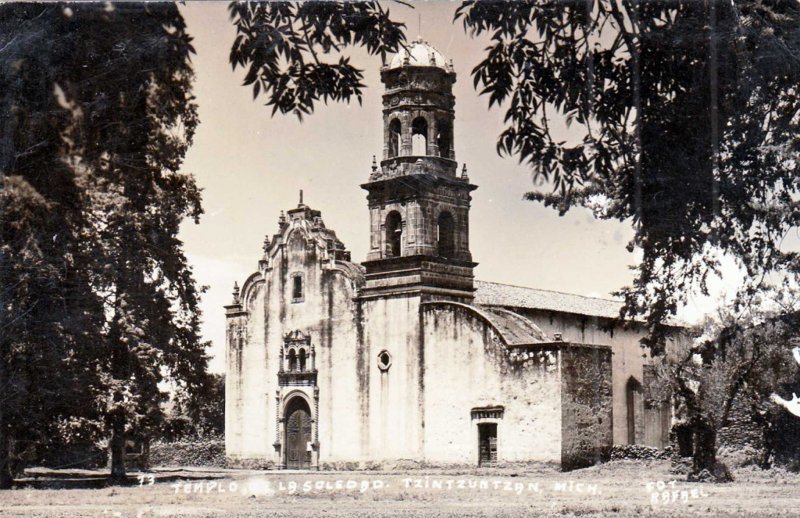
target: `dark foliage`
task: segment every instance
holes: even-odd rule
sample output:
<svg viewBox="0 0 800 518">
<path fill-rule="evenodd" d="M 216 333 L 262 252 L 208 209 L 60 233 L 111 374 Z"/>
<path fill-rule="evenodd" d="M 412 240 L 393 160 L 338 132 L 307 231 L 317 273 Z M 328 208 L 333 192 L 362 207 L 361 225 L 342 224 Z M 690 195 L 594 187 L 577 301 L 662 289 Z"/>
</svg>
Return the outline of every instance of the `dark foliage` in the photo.
<svg viewBox="0 0 800 518">
<path fill-rule="evenodd" d="M 800 5 L 791 1 L 740 0 L 732 2 L 657 1 L 643 2 L 602 0 L 589 2 L 500 2 L 466 1 L 455 13 L 469 32 L 492 35 L 485 59 L 472 71 L 475 84 L 492 104 L 507 104 L 506 128 L 498 140 L 498 150 L 530 163 L 536 178 L 550 183 L 552 192 L 534 191 L 526 196 L 564 212 L 575 206 L 590 207 L 599 218 L 633 222 L 636 236 L 629 246 L 644 252 L 633 286 L 620 290 L 626 299 L 625 316 L 646 315 L 652 333 L 647 343 L 657 352 L 662 350 L 664 322 L 694 288 L 705 292 L 707 276 L 717 272 L 720 253 L 734 258 L 747 272 L 746 296 L 758 291 L 768 272 L 797 269 L 797 255 L 778 246 L 787 232 L 798 224 L 798 151 L 800 147 L 800 98 L 796 89 L 800 76 Z M 573 142 L 555 141 L 548 119 L 563 116 L 581 138 Z"/>
<path fill-rule="evenodd" d="M 201 215 L 200 195 L 192 177 L 178 172 L 198 121 L 192 93 L 191 41 L 177 7 L 172 4 L 6 4 L 0 7 L 0 115 L 3 127 L 0 154 L 3 187 L 2 256 L 3 293 L 0 385 L 4 402 L 0 416 L 1 459 L 22 439 L 59 435 L 83 440 L 111 433 L 114 476 L 124 477 L 123 453 L 125 437 L 146 438 L 163 419 L 159 403 L 165 398 L 157 386 L 165 373 L 187 388 L 205 385 L 206 356 L 199 338 L 199 294 L 177 236 L 181 221 Z"/>
<path fill-rule="evenodd" d="M 223 437 L 225 429 L 225 376 L 221 374 L 211 374 L 202 394 L 191 394 L 184 392 L 177 394 L 171 409 L 167 416 L 162 429 L 161 438 L 167 441 L 192 440 L 213 437 Z"/>
<path fill-rule="evenodd" d="M 352 46 L 363 47 L 372 55 L 380 55 L 384 62 L 388 53 L 396 52 L 405 40 L 403 24 L 391 21 L 389 9 L 376 2 L 327 1 L 323 2 L 232 2 L 229 7 L 231 19 L 236 27 L 237 35 L 231 50 L 230 57 L 231 66 L 247 68 L 244 85 L 252 85 L 254 99 L 263 93 L 267 100 L 267 106 L 272 106 L 272 113 L 292 113 L 299 117 L 312 112 L 317 101 L 349 102 L 353 96 L 361 103 L 363 72 L 352 65 L 348 57 L 339 55 L 338 60 L 327 60 L 334 54 Z"/>
</svg>

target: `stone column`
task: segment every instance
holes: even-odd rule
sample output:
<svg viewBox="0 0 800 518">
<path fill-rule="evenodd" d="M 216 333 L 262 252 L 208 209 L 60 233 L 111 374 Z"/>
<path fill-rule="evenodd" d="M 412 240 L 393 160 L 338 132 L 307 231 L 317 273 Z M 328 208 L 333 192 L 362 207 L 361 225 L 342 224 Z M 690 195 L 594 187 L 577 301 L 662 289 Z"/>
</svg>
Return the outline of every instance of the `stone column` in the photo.
<svg viewBox="0 0 800 518">
<path fill-rule="evenodd" d="M 312 424 L 312 434 L 313 438 L 312 447 L 312 454 L 311 465 L 312 469 L 316 469 L 319 470 L 319 442 L 318 438 L 319 418 L 319 387 L 315 386 L 314 389 L 314 418 Z"/>
<path fill-rule="evenodd" d="M 410 114 L 406 112 L 401 114 L 400 118 L 401 120 L 401 134 L 400 151 L 399 156 L 410 156 L 412 153 L 412 137 L 411 118 Z"/>
<path fill-rule="evenodd" d="M 426 114 L 425 118 L 427 122 L 427 126 L 426 147 L 426 154 L 429 156 L 438 156 L 438 146 L 436 140 L 437 129 L 435 121 L 435 117 L 429 114 Z"/>
<path fill-rule="evenodd" d="M 286 466 L 285 461 L 285 450 L 283 447 L 283 431 L 285 421 L 282 416 L 280 389 L 278 389 L 275 396 L 276 406 L 276 413 L 275 428 L 276 438 L 273 444 L 278 458 L 277 463 L 278 469 L 285 469 Z"/>
</svg>

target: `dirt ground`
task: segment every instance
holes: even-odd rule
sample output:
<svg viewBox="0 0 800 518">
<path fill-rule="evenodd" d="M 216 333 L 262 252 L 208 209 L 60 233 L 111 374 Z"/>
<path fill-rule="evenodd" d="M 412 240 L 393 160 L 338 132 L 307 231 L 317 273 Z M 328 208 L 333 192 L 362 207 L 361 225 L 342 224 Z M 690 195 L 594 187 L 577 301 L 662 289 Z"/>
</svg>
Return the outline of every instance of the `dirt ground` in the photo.
<svg viewBox="0 0 800 518">
<path fill-rule="evenodd" d="M 735 469 L 736 482 L 725 484 L 685 483 L 685 476 L 671 472 L 669 461 L 617 461 L 590 468 L 567 473 L 546 466 L 484 470 L 424 470 L 377 472 L 281 472 L 198 469 L 157 469 L 145 474 L 131 474 L 131 485 L 124 487 L 105 487 L 102 471 L 29 469 L 26 478 L 18 481 L 16 489 L 0 492 L 0 514 L 4 516 L 93 516 L 116 517 L 187 516 L 565 516 L 800 516 L 800 475 L 777 470 L 764 471 L 756 468 Z"/>
</svg>

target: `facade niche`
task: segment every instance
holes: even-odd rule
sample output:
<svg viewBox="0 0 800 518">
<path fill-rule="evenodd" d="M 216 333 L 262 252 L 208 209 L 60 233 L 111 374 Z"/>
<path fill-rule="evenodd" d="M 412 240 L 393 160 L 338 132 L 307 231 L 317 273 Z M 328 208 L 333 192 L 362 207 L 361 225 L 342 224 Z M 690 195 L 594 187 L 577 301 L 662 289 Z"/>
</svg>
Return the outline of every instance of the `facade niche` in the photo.
<svg viewBox="0 0 800 518">
<path fill-rule="evenodd" d="M 393 211 L 388 214 L 386 221 L 386 232 L 387 254 L 390 257 L 397 257 L 401 256 L 402 236 L 402 220 L 400 215 L 397 211 Z"/>
<path fill-rule="evenodd" d="M 292 302 L 295 303 L 304 301 L 303 277 L 302 273 L 294 273 L 292 276 Z"/>
<path fill-rule="evenodd" d="M 428 154 L 427 151 L 428 124 L 424 117 L 418 117 L 412 121 L 412 155 L 417 156 L 423 156 Z"/>
<path fill-rule="evenodd" d="M 454 219 L 451 213 L 447 211 L 440 213 L 437 224 L 437 252 L 440 257 L 450 258 L 454 257 L 455 247 L 454 239 L 455 227 Z"/>
<path fill-rule="evenodd" d="M 399 156 L 401 133 L 402 130 L 400 121 L 395 118 L 390 122 L 389 127 L 388 154 L 388 158 L 393 158 Z"/>
</svg>

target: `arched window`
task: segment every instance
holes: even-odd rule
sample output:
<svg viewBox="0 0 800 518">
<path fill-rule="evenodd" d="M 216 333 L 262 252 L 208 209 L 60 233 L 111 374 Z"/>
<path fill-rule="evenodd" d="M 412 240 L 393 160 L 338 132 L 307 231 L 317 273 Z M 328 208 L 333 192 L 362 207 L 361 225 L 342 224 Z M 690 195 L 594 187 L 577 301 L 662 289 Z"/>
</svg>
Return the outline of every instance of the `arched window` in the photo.
<svg viewBox="0 0 800 518">
<path fill-rule="evenodd" d="M 427 155 L 427 147 L 428 125 L 424 117 L 417 117 L 412 123 L 412 155 L 417 156 L 422 156 Z"/>
<path fill-rule="evenodd" d="M 445 212 L 440 213 L 437 224 L 437 250 L 439 256 L 451 258 L 454 256 L 455 248 L 454 239 L 455 225 L 453 217 L 450 212 Z"/>
<path fill-rule="evenodd" d="M 305 371 L 306 369 L 306 350 L 301 348 L 299 352 L 299 370 L 301 371 Z"/>
<path fill-rule="evenodd" d="M 437 145 L 440 157 L 450 158 L 452 143 L 452 124 L 446 120 L 437 120 Z"/>
<path fill-rule="evenodd" d="M 297 357 L 294 349 L 291 349 L 288 356 L 288 369 L 289 371 L 293 371 L 297 370 Z"/>
<path fill-rule="evenodd" d="M 387 254 L 391 257 L 398 257 L 401 255 L 402 237 L 402 222 L 400 214 L 396 211 L 391 211 L 387 217 L 385 226 L 386 232 Z"/>
<path fill-rule="evenodd" d="M 399 154 L 401 131 L 401 122 L 397 119 L 393 119 L 389 125 L 388 157 L 390 158 L 397 157 Z"/>
</svg>

